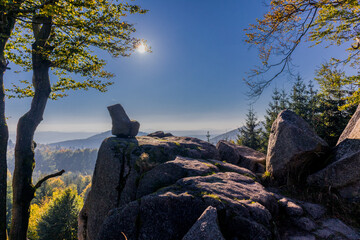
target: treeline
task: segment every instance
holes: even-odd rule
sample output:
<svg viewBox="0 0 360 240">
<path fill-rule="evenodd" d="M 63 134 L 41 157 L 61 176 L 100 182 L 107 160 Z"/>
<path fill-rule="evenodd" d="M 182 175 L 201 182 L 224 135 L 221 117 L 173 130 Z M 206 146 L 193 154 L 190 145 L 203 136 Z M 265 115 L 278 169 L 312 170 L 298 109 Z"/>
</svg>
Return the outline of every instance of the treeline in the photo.
<svg viewBox="0 0 360 240">
<path fill-rule="evenodd" d="M 97 149 L 79 149 L 75 150 L 69 149 L 58 149 L 45 145 L 41 145 L 36 148 L 35 153 L 36 164 L 35 169 L 35 174 L 38 176 L 44 173 L 49 173 L 64 169 L 67 172 L 76 172 L 87 175 L 92 173 L 94 169 L 97 156 Z M 8 150 L 8 167 L 12 173 L 14 169 L 14 158 L 13 149 Z"/>
<path fill-rule="evenodd" d="M 237 144 L 247 146 L 260 151 L 266 153 L 270 133 L 272 125 L 277 116 L 282 110 L 287 109 L 291 110 L 304 119 L 315 129 L 316 133 L 326 141 L 331 146 L 335 146 L 339 137 L 356 109 L 356 106 L 350 104 L 347 100 L 354 91 L 350 88 L 345 88 L 339 83 L 344 72 L 334 71 L 329 68 L 325 68 L 318 72 L 315 79 L 319 86 L 319 90 L 316 90 L 312 80 L 306 85 L 300 76 L 297 77 L 289 92 L 275 88 L 272 94 L 272 98 L 269 104 L 264 117 L 264 121 L 259 121 L 252 107 L 248 111 L 245 125 L 239 129 Z"/>
<path fill-rule="evenodd" d="M 69 172 L 60 177 L 54 178 L 44 182 L 40 188 L 36 190 L 36 195 L 31 204 L 28 234 L 27 236 L 29 240 L 64 240 L 62 239 L 73 240 L 77 239 L 77 217 L 83 205 L 84 200 L 89 191 L 91 184 L 91 175 L 82 175 Z M 11 175 L 8 171 L 7 211 L 7 221 L 8 231 L 10 227 L 12 202 Z"/>
</svg>

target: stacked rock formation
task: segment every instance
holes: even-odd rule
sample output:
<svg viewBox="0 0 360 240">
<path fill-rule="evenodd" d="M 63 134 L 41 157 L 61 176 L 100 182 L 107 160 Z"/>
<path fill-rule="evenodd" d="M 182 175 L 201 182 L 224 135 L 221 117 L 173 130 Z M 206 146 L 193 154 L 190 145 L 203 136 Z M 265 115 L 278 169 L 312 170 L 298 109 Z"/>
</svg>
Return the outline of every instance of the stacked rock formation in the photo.
<svg viewBox="0 0 360 240">
<path fill-rule="evenodd" d="M 336 218 L 329 217 L 326 208 L 317 204 L 301 201 L 283 196 L 276 191 L 267 189 L 262 185 L 258 176 L 264 163 L 265 156 L 251 149 L 243 148 L 224 142 L 219 143 L 217 148 L 211 144 L 195 138 L 173 136 L 159 132 L 152 135 L 134 138 L 112 137 L 104 140 L 100 148 L 92 182 L 92 186 L 79 217 L 79 240 L 122 240 L 124 233 L 130 240 L 211 239 L 217 240 L 232 239 L 282 239 L 286 240 L 305 239 L 313 240 L 320 239 L 332 239 L 355 240 L 360 239 L 360 235 L 358 231 Z M 280 165 L 278 156 L 283 156 L 283 166 L 268 168 L 275 177 L 283 178 L 288 171 L 287 167 L 293 168 L 302 164 L 310 166 L 320 160 L 314 157 L 322 154 L 328 146 L 319 138 L 293 113 L 285 111 L 281 113 L 273 128 L 273 133 L 270 158 L 265 160 L 273 166 Z M 307 137 L 310 143 L 304 143 Z M 278 155 L 273 152 L 280 151 Z M 286 148 L 290 153 L 286 153 Z"/>
<path fill-rule="evenodd" d="M 118 137 L 127 138 L 133 138 L 138 134 L 140 126 L 139 122 L 138 122 L 134 120 L 130 120 L 128 116 L 123 108 L 120 104 L 116 104 L 108 107 L 108 110 L 112 119 L 112 134 Z"/>
</svg>

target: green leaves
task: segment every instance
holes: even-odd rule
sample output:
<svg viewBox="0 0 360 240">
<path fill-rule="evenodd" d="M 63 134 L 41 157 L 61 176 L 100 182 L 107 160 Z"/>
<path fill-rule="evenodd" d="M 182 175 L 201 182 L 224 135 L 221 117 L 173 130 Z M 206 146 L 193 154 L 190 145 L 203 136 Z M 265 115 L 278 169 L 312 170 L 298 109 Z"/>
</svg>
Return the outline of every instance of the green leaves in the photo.
<svg viewBox="0 0 360 240">
<path fill-rule="evenodd" d="M 360 14 L 360 4 L 358 0 L 344 0 L 340 1 L 330 0 L 302 1 L 304 0 L 271 0 L 268 12 L 264 15 L 262 19 L 258 20 L 247 29 L 248 43 L 258 46 L 259 56 L 262 64 L 252 71 L 247 81 L 256 95 L 261 93 L 264 87 L 268 86 L 272 80 L 285 71 L 291 71 L 291 56 L 300 43 L 304 41 L 309 41 L 314 45 L 325 44 L 326 47 L 335 45 L 341 47 L 348 46 L 342 50 L 348 52 L 348 57 L 344 59 L 337 59 L 328 63 L 335 67 L 340 67 L 348 66 L 357 72 L 360 64 L 360 58 L 359 51 L 350 46 L 360 34 L 359 16 Z M 348 102 L 352 104 L 360 103 L 359 90 L 354 92 L 352 96 L 348 98 Z M 254 79 L 261 74 L 269 74 L 274 74 L 268 80 Z M 351 80 L 353 85 L 359 86 L 359 81 L 355 78 L 347 78 L 347 85 Z"/>
<path fill-rule="evenodd" d="M 148 12 L 137 5 L 116 1 L 102 0 L 98 1 L 90 0 L 61 0 L 57 1 L 25 1 L 20 9 L 24 10 L 19 15 L 16 27 L 10 40 L 6 46 L 6 57 L 11 61 L 23 67 L 24 71 L 30 71 L 33 67 L 32 56 L 34 52 L 32 44 L 39 41 L 46 41 L 36 48 L 37 53 L 50 62 L 53 73 L 58 79 L 52 83 L 51 99 L 67 96 L 66 91 L 71 90 L 87 90 L 92 88 L 104 93 L 112 83 L 108 80 L 114 76 L 105 69 L 106 63 L 102 55 L 95 54 L 102 50 L 114 57 L 125 56 L 131 56 L 140 40 L 132 36 L 136 30 L 133 25 L 124 20 L 128 14 L 143 14 Z M 24 82 L 13 84 L 13 88 L 8 90 L 8 97 L 30 97 L 34 96 L 32 84 Z M 44 19 L 51 19 L 52 29 L 49 38 L 41 39 L 39 30 L 43 25 Z M 79 77 L 86 79 L 79 81 Z"/>
</svg>

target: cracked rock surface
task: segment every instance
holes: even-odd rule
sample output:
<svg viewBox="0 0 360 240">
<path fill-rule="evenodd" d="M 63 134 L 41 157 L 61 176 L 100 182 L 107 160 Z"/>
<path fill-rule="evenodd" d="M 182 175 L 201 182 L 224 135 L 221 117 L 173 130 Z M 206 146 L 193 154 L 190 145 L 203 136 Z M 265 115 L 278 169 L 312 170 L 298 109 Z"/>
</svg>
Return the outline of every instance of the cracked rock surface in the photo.
<svg viewBox="0 0 360 240">
<path fill-rule="evenodd" d="M 105 139 L 100 148 L 93 178 L 92 186 L 79 217 L 79 240 L 123 240 L 123 232 L 129 240 L 159 239 L 163 240 L 184 239 L 257 239 L 360 239 L 359 232 L 338 219 L 327 217 L 325 208 L 321 205 L 299 201 L 281 195 L 265 188 L 252 171 L 227 162 L 219 161 L 219 155 L 216 147 L 199 139 L 171 136 L 162 138 L 146 136 L 133 139 L 111 138 Z"/>
</svg>

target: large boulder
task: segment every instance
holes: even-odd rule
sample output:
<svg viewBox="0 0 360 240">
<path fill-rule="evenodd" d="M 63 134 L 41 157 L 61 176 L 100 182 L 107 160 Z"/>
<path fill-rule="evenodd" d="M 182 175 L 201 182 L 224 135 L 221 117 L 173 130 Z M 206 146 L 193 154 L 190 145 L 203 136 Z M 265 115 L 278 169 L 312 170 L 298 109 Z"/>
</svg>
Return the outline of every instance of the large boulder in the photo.
<svg viewBox="0 0 360 240">
<path fill-rule="evenodd" d="M 332 156 L 330 159 L 331 164 L 320 171 L 308 177 L 307 181 L 310 185 L 329 188 L 330 187 L 337 190 L 342 197 L 353 200 L 360 201 L 360 105 L 358 108 L 340 137 L 337 146 L 334 148 Z"/>
<path fill-rule="evenodd" d="M 272 126 L 271 133 L 269 139 L 268 150 L 266 160 L 266 171 L 270 173 L 275 182 L 280 185 L 287 184 L 294 184 L 303 183 L 306 181 L 306 177 L 322 165 L 321 156 L 325 155 L 328 151 L 328 144 L 315 133 L 308 123 L 293 112 L 289 110 L 283 110 L 278 116 Z"/>
<path fill-rule="evenodd" d="M 137 199 L 137 189 L 141 181 L 141 190 L 146 192 L 149 187 L 153 191 L 152 186 L 145 186 L 141 180 L 142 176 L 147 172 L 159 165 L 168 161 L 174 160 L 177 156 L 181 156 L 202 159 L 219 159 L 218 152 L 214 146 L 204 141 L 198 139 L 185 137 L 176 137 L 172 136 L 159 139 L 145 136 L 134 139 L 112 137 L 104 140 L 98 152 L 98 156 L 92 181 L 92 187 L 85 202 L 84 206 L 79 215 L 79 240 L 91 240 L 95 238 L 104 219 L 107 214 L 111 209 L 122 206 Z M 206 174 L 216 171 L 217 167 L 213 166 L 210 170 L 199 169 L 196 171 Z M 200 166 L 206 167 L 206 165 L 199 162 Z"/>
<path fill-rule="evenodd" d="M 251 148 L 244 146 L 237 145 L 223 140 L 217 143 L 216 147 L 219 152 L 221 160 L 246 168 L 256 173 L 264 173 L 265 169 L 265 165 L 266 155 Z"/>
</svg>

